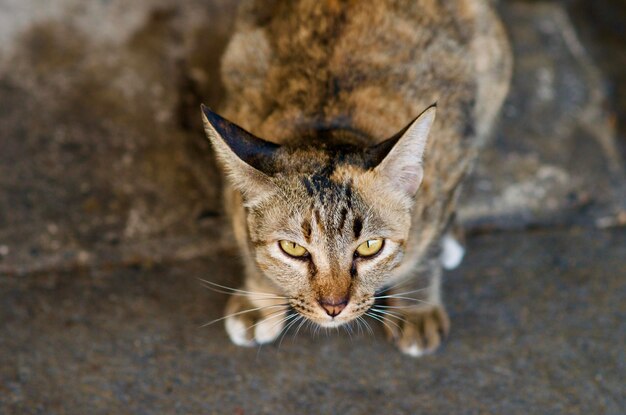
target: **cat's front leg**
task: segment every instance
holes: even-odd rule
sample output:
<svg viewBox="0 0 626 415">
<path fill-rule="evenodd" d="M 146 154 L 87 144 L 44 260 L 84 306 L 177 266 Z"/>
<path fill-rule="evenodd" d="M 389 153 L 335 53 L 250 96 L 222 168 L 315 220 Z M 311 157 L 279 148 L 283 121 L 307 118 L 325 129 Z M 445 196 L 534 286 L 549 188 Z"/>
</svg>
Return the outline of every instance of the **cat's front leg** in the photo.
<svg viewBox="0 0 626 415">
<path fill-rule="evenodd" d="M 397 287 L 390 289 L 384 293 L 385 304 L 378 309 L 378 316 L 385 321 L 383 325 L 389 337 L 403 353 L 414 357 L 418 357 L 435 352 L 448 334 L 450 326 L 449 318 L 440 297 L 441 267 L 438 261 L 433 260 L 429 262 L 419 276 L 406 284 L 401 284 Z"/>
<path fill-rule="evenodd" d="M 395 325 L 389 322 L 386 326 L 386 330 L 397 346 L 404 353 L 414 357 L 418 357 L 435 352 L 439 347 L 449 331 L 449 319 L 443 305 L 434 305 L 432 306 L 422 306 L 414 310 L 401 312 L 399 317 L 394 317 Z"/>
<path fill-rule="evenodd" d="M 232 342 L 237 345 L 249 347 L 274 341 L 280 334 L 285 326 L 287 315 L 288 306 L 285 298 L 279 294 L 266 289 L 262 291 L 257 290 L 251 291 L 247 285 L 230 297 L 225 308 L 225 324 L 226 330 Z"/>
</svg>

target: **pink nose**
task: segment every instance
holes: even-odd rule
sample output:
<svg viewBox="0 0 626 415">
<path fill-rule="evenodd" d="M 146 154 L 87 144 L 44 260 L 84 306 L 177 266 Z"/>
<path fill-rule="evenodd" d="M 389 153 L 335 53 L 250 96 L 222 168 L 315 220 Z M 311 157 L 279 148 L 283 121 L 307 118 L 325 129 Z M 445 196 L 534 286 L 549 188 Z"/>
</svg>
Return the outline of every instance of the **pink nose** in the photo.
<svg viewBox="0 0 626 415">
<path fill-rule="evenodd" d="M 343 297 L 339 298 L 323 298 L 318 301 L 319 303 L 329 316 L 334 317 L 340 314 L 345 307 L 348 303 L 347 297 Z"/>
</svg>

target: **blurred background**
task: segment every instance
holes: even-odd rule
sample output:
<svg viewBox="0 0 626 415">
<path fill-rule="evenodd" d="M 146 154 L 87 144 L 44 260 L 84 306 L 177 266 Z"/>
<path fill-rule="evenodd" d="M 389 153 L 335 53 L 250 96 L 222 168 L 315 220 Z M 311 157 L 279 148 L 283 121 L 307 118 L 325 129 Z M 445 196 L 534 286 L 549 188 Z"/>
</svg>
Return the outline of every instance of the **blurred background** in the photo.
<svg viewBox="0 0 626 415">
<path fill-rule="evenodd" d="M 236 287 L 240 279 L 240 264 L 221 211 L 220 178 L 201 127 L 200 102 L 218 109 L 224 92 L 219 77 L 219 59 L 231 32 L 237 1 L 219 0 L 0 0 L 0 414 L 196 413 L 235 414 L 496 413 L 623 413 L 626 403 L 623 381 L 626 368 L 626 4 L 622 0 L 502 1 L 497 4 L 513 44 L 516 66 L 511 90 L 492 144 L 485 150 L 464 193 L 459 218 L 467 232 L 468 255 L 460 268 L 448 274 L 443 287 L 454 327 L 444 350 L 417 361 L 400 355 L 377 328 L 374 336 L 367 333 L 287 334 L 282 344 L 244 350 L 231 345 L 221 324 L 198 328 L 221 315 L 226 296 L 202 289 L 197 277 Z"/>
</svg>

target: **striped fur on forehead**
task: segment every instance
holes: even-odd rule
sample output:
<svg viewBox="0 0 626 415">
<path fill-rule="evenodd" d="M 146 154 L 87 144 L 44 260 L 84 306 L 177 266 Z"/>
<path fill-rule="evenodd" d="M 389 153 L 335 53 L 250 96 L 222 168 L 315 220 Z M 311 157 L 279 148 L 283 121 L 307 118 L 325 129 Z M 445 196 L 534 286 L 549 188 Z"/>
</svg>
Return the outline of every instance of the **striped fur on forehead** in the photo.
<svg viewBox="0 0 626 415">
<path fill-rule="evenodd" d="M 249 237 L 253 246 L 261 245 L 270 241 L 278 234 L 302 244 L 317 246 L 321 250 L 343 252 L 354 248 L 353 244 L 367 237 L 392 237 L 399 241 L 406 238 L 406 232 L 410 218 L 409 212 L 403 202 L 403 197 L 377 181 L 371 170 L 365 170 L 361 167 L 348 164 L 341 164 L 334 166 L 325 166 L 308 173 L 284 175 L 275 179 L 279 191 L 258 205 L 247 208 L 247 224 Z"/>
<path fill-rule="evenodd" d="M 313 199 L 311 205 L 311 228 L 317 234 L 320 239 L 324 239 L 327 244 L 331 244 L 336 239 L 340 239 L 346 243 L 351 241 L 356 240 L 360 237 L 360 230 L 356 235 L 353 230 L 362 226 L 366 212 L 366 208 L 358 197 L 349 192 L 342 193 L 334 193 L 332 197 L 322 196 Z"/>
</svg>

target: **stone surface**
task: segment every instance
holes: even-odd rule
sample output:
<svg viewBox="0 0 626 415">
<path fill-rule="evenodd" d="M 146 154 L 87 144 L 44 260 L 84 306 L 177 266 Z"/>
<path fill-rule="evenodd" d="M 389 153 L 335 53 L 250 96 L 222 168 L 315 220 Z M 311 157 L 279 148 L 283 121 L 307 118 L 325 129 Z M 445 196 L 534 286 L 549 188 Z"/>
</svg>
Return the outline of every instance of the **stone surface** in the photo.
<svg viewBox="0 0 626 415">
<path fill-rule="evenodd" d="M 0 1 L 0 147 L 0 247 L 0 272 L 18 275 L 49 269 L 67 269 L 77 266 L 97 266 L 102 255 L 128 262 L 175 260 L 204 254 L 214 246 L 222 228 L 219 175 L 202 131 L 198 108 L 200 101 L 218 108 L 223 91 L 219 80 L 219 58 L 232 27 L 235 3 L 221 0 L 168 2 L 159 0 L 88 2 L 77 0 Z M 487 147 L 466 190 L 458 217 L 469 230 L 503 229 L 573 224 L 610 226 L 624 222 L 626 200 L 623 161 L 616 149 L 613 113 L 605 98 L 605 79 L 582 46 L 561 2 L 504 2 L 500 8 L 513 42 L 516 62 L 512 91 L 492 144 Z M 154 253 L 140 248 L 150 244 Z M 230 244 L 228 237 L 218 243 Z"/>
<path fill-rule="evenodd" d="M 626 70 L 626 54 L 620 53 L 626 43 L 626 30 L 623 23 L 626 19 L 626 9 L 622 0 L 606 0 L 599 2 L 591 2 L 583 0 L 568 1 L 568 9 L 582 40 L 594 62 L 600 67 L 605 75 L 605 82 L 612 122 L 617 126 L 618 144 L 622 158 L 626 160 Z"/>
<path fill-rule="evenodd" d="M 233 414 L 282 413 L 511 413 L 622 413 L 626 403 L 623 382 L 625 366 L 626 199 L 624 165 L 626 150 L 625 103 L 623 8 L 619 1 L 506 1 L 499 6 L 512 39 L 516 62 L 512 90 L 493 141 L 485 150 L 465 191 L 459 217 L 470 233 L 468 261 L 448 277 L 445 290 L 454 326 L 451 339 L 439 354 L 416 361 L 401 356 L 383 338 L 380 327 L 374 335 L 335 333 L 314 337 L 306 330 L 275 345 L 252 351 L 231 346 L 220 324 L 200 329 L 200 324 L 219 317 L 226 298 L 201 288 L 197 276 L 233 286 L 241 273 L 221 211 L 219 175 L 200 126 L 199 102 L 218 108 L 222 95 L 218 60 L 231 30 L 236 2 L 225 0 L 93 0 L 0 0 L 0 414 L 198 413 Z"/>
<path fill-rule="evenodd" d="M 608 109 L 605 78 L 582 44 L 566 10 L 557 2 L 511 2 L 502 5 L 501 12 L 512 40 L 515 62 L 511 92 L 503 110 L 500 125 L 491 144 L 485 148 L 473 176 L 467 186 L 459 217 L 469 228 L 522 228 L 530 226 L 561 225 L 576 223 L 596 224 L 607 216 L 615 216 L 626 209 L 626 174 L 623 160 L 618 150 L 613 112 Z"/>
<path fill-rule="evenodd" d="M 356 414 L 377 413 L 400 414 L 571 414 L 576 413 L 621 414 L 626 404 L 624 390 L 626 323 L 626 232 L 574 230 L 558 232 L 506 233 L 473 237 L 465 264 L 446 278 L 445 291 L 453 326 L 451 336 L 439 354 L 416 360 L 401 355 L 385 340 L 382 329 L 373 320 L 374 336 L 356 331 L 351 338 L 345 332 L 314 335 L 306 329 L 287 334 L 281 344 L 249 349 L 232 346 L 221 324 L 200 328 L 202 324 L 220 316 L 226 296 L 206 290 L 196 278 L 207 278 L 228 286 L 238 283 L 239 266 L 230 252 L 216 252 L 205 259 L 151 268 L 113 268 L 74 273 L 54 273 L 22 279 L 4 278 L 0 281 L 0 385 L 0 414 L 106 414 L 202 413 L 211 414 Z"/>
<path fill-rule="evenodd" d="M 20 274 L 52 268 L 61 269 L 83 264 L 93 265 L 101 251 L 117 250 L 119 256 L 139 245 L 153 241 L 176 241 L 174 250 L 202 251 L 208 239 L 198 242 L 198 236 L 208 232 L 212 241 L 221 221 L 215 219 L 220 213 L 219 179 L 199 124 L 199 105 L 202 100 L 215 105 L 220 88 L 210 88 L 214 83 L 224 37 L 230 26 L 228 2 L 180 1 L 178 8 L 164 8 L 165 2 L 132 2 L 114 1 L 95 7 L 81 7 L 82 1 L 57 1 L 47 5 L 56 12 L 36 19 L 11 35 L 14 45 L 2 47 L 0 81 L 0 242 L 9 252 L 0 259 L 0 272 Z M 86 30 L 93 25 L 94 13 L 112 18 L 130 13 L 139 17 L 120 21 L 118 30 Z M 157 249 L 157 256 L 148 254 L 147 261 L 173 256 Z M 198 96 L 196 90 L 203 81 L 212 92 Z M 203 43 L 208 38 L 218 44 L 207 48 Z M 31 5 L 35 16 L 40 2 L 33 1 Z M 198 121 L 190 126 L 191 112 Z M 201 70 L 196 68 L 203 59 L 207 60 Z"/>
</svg>

